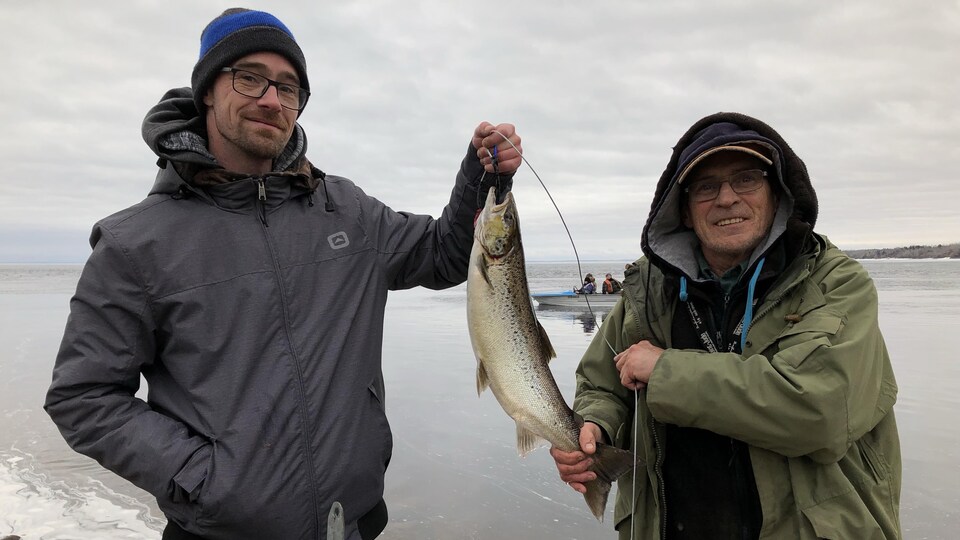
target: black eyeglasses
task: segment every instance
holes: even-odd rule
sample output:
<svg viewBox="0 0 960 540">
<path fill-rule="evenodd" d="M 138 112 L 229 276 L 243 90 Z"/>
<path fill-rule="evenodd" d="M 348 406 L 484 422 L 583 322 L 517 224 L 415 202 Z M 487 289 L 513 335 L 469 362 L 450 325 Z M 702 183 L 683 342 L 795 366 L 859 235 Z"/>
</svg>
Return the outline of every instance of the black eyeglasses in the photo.
<svg viewBox="0 0 960 540">
<path fill-rule="evenodd" d="M 242 95 L 253 98 L 261 98 L 272 85 L 276 87 L 280 104 L 285 108 L 299 111 L 304 108 L 310 95 L 309 91 L 292 84 L 275 81 L 253 72 L 241 69 L 229 67 L 225 67 L 220 71 L 232 74 L 232 85 L 234 90 Z"/>
<path fill-rule="evenodd" d="M 763 186 L 764 178 L 768 176 L 767 170 L 752 169 L 738 172 L 716 180 L 707 180 L 695 182 L 684 190 L 693 202 L 705 202 L 714 200 L 718 197 L 723 184 L 728 183 L 736 194 L 745 194 L 758 190 Z"/>
</svg>

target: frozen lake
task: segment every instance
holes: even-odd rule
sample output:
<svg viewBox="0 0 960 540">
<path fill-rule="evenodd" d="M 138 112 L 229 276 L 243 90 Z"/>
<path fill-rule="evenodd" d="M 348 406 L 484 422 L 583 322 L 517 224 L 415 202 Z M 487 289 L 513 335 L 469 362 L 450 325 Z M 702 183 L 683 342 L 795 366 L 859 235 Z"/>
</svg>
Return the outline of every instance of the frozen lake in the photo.
<svg viewBox="0 0 960 540">
<path fill-rule="evenodd" d="M 610 503 L 605 524 L 594 520 L 580 497 L 560 482 L 546 448 L 521 459 L 516 454 L 514 425 L 489 392 L 476 397 L 475 363 L 466 329 L 464 285 L 445 291 L 416 290 L 391 293 L 385 327 L 384 364 L 388 413 L 395 439 L 394 455 L 387 474 L 386 498 L 391 519 L 382 539 L 488 539 L 521 538 L 532 540 L 614 538 Z M 0 265 L 0 536 L 17 533 L 27 539 L 159 539 L 165 521 L 149 495 L 69 449 L 41 407 L 79 271 L 80 265 Z M 960 524 L 960 432 L 953 414 L 960 409 L 960 362 L 955 361 L 957 331 L 960 327 L 960 260 L 940 261 L 863 261 L 877 284 L 881 301 L 881 322 L 900 388 L 897 412 L 904 458 L 901 518 L 906 539 L 953 539 Z M 575 366 L 597 328 L 590 315 L 540 309 L 537 313 L 559 356 L 550 365 L 568 402 L 573 400 Z M 567 289 L 579 285 L 577 266 L 565 263 L 534 263 L 527 266 L 532 291 Z M 585 262 L 582 270 L 600 276 L 609 271 L 621 279 L 623 263 Z"/>
</svg>

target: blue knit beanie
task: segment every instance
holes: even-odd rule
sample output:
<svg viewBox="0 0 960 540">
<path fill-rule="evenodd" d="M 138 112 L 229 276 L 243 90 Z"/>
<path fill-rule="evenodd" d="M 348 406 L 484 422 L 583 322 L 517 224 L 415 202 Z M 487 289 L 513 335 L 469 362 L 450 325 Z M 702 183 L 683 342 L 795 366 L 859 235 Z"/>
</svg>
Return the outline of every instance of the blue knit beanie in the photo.
<svg viewBox="0 0 960 540">
<path fill-rule="evenodd" d="M 191 81 L 194 99 L 198 111 L 205 111 L 204 95 L 222 69 L 242 57 L 259 52 L 274 52 L 286 58 L 296 70 L 299 78 L 299 86 L 309 91 L 309 87 L 304 56 L 290 30 L 279 20 L 269 13 L 241 8 L 232 8 L 225 11 L 206 26 L 201 35 L 199 59 L 193 70 Z"/>
</svg>

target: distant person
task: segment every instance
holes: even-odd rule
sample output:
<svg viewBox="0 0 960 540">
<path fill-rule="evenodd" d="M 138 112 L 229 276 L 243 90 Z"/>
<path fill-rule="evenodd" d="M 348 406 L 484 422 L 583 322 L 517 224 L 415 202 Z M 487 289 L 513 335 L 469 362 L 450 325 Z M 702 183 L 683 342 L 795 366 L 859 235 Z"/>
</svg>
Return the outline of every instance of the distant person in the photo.
<svg viewBox="0 0 960 540">
<path fill-rule="evenodd" d="M 622 284 L 618 280 L 614 279 L 610 273 L 605 274 L 605 279 L 602 285 L 602 292 L 605 294 L 619 294 L 622 289 Z"/>
<path fill-rule="evenodd" d="M 583 284 L 580 289 L 577 290 L 578 293 L 585 294 L 593 294 L 596 292 L 595 277 L 589 273 L 585 276 Z"/>
<path fill-rule="evenodd" d="M 521 159 L 520 140 L 512 125 L 482 123 L 474 131 L 447 204 L 439 218 L 393 211 L 345 178 L 325 174 L 307 160 L 305 131 L 296 123 L 310 96 L 305 58 L 289 29 L 274 16 L 260 11 L 229 9 L 205 26 L 190 88 L 170 90 L 147 115 L 143 125 L 144 140 L 159 155 L 159 174 L 145 201 L 96 223 L 91 237 L 92 249 L 70 306 L 70 314 L 44 407 L 72 447 L 153 495 L 167 519 L 163 539 L 322 539 L 333 503 L 340 502 L 349 540 L 376 538 L 388 520 L 383 495 L 385 471 L 393 450 L 380 371 L 384 312 L 388 291 L 421 286 L 440 290 L 464 282 L 469 264 L 474 216 L 498 176 L 483 171 L 505 173 L 499 180 L 504 193 Z M 141 375 L 149 385 L 146 401 L 137 398 Z M 341 288 L 340 276 L 350 275 L 356 286 Z"/>
<path fill-rule="evenodd" d="M 644 256 L 625 272 L 623 301 L 610 313 L 579 364 L 574 409 L 586 421 L 580 432 L 581 453 L 551 449 L 562 479 L 580 493 L 595 474 L 586 470 L 598 441 L 637 451 L 643 467 L 620 478 L 614 517 L 620 539 L 664 539 L 900 539 L 901 450 L 893 411 L 898 389 L 879 325 L 877 292 L 865 269 L 813 230 L 817 216 L 817 198 L 804 164 L 777 132 L 765 124 L 742 114 L 719 113 L 696 122 L 679 141 L 659 182 L 641 240 Z"/>
</svg>

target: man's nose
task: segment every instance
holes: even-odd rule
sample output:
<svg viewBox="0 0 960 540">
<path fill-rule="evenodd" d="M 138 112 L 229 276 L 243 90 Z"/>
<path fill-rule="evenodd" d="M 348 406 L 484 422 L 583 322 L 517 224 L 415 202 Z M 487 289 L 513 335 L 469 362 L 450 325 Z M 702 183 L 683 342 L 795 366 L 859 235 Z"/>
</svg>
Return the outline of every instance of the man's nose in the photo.
<svg viewBox="0 0 960 540">
<path fill-rule="evenodd" d="M 731 204 L 739 200 L 740 196 L 732 187 L 729 181 L 725 181 L 721 183 L 717 197 L 716 204 L 724 206 Z"/>
<path fill-rule="evenodd" d="M 269 85 L 265 93 L 259 98 L 257 102 L 259 106 L 275 109 L 281 109 L 282 107 L 279 97 L 279 89 L 274 85 Z"/>
</svg>

